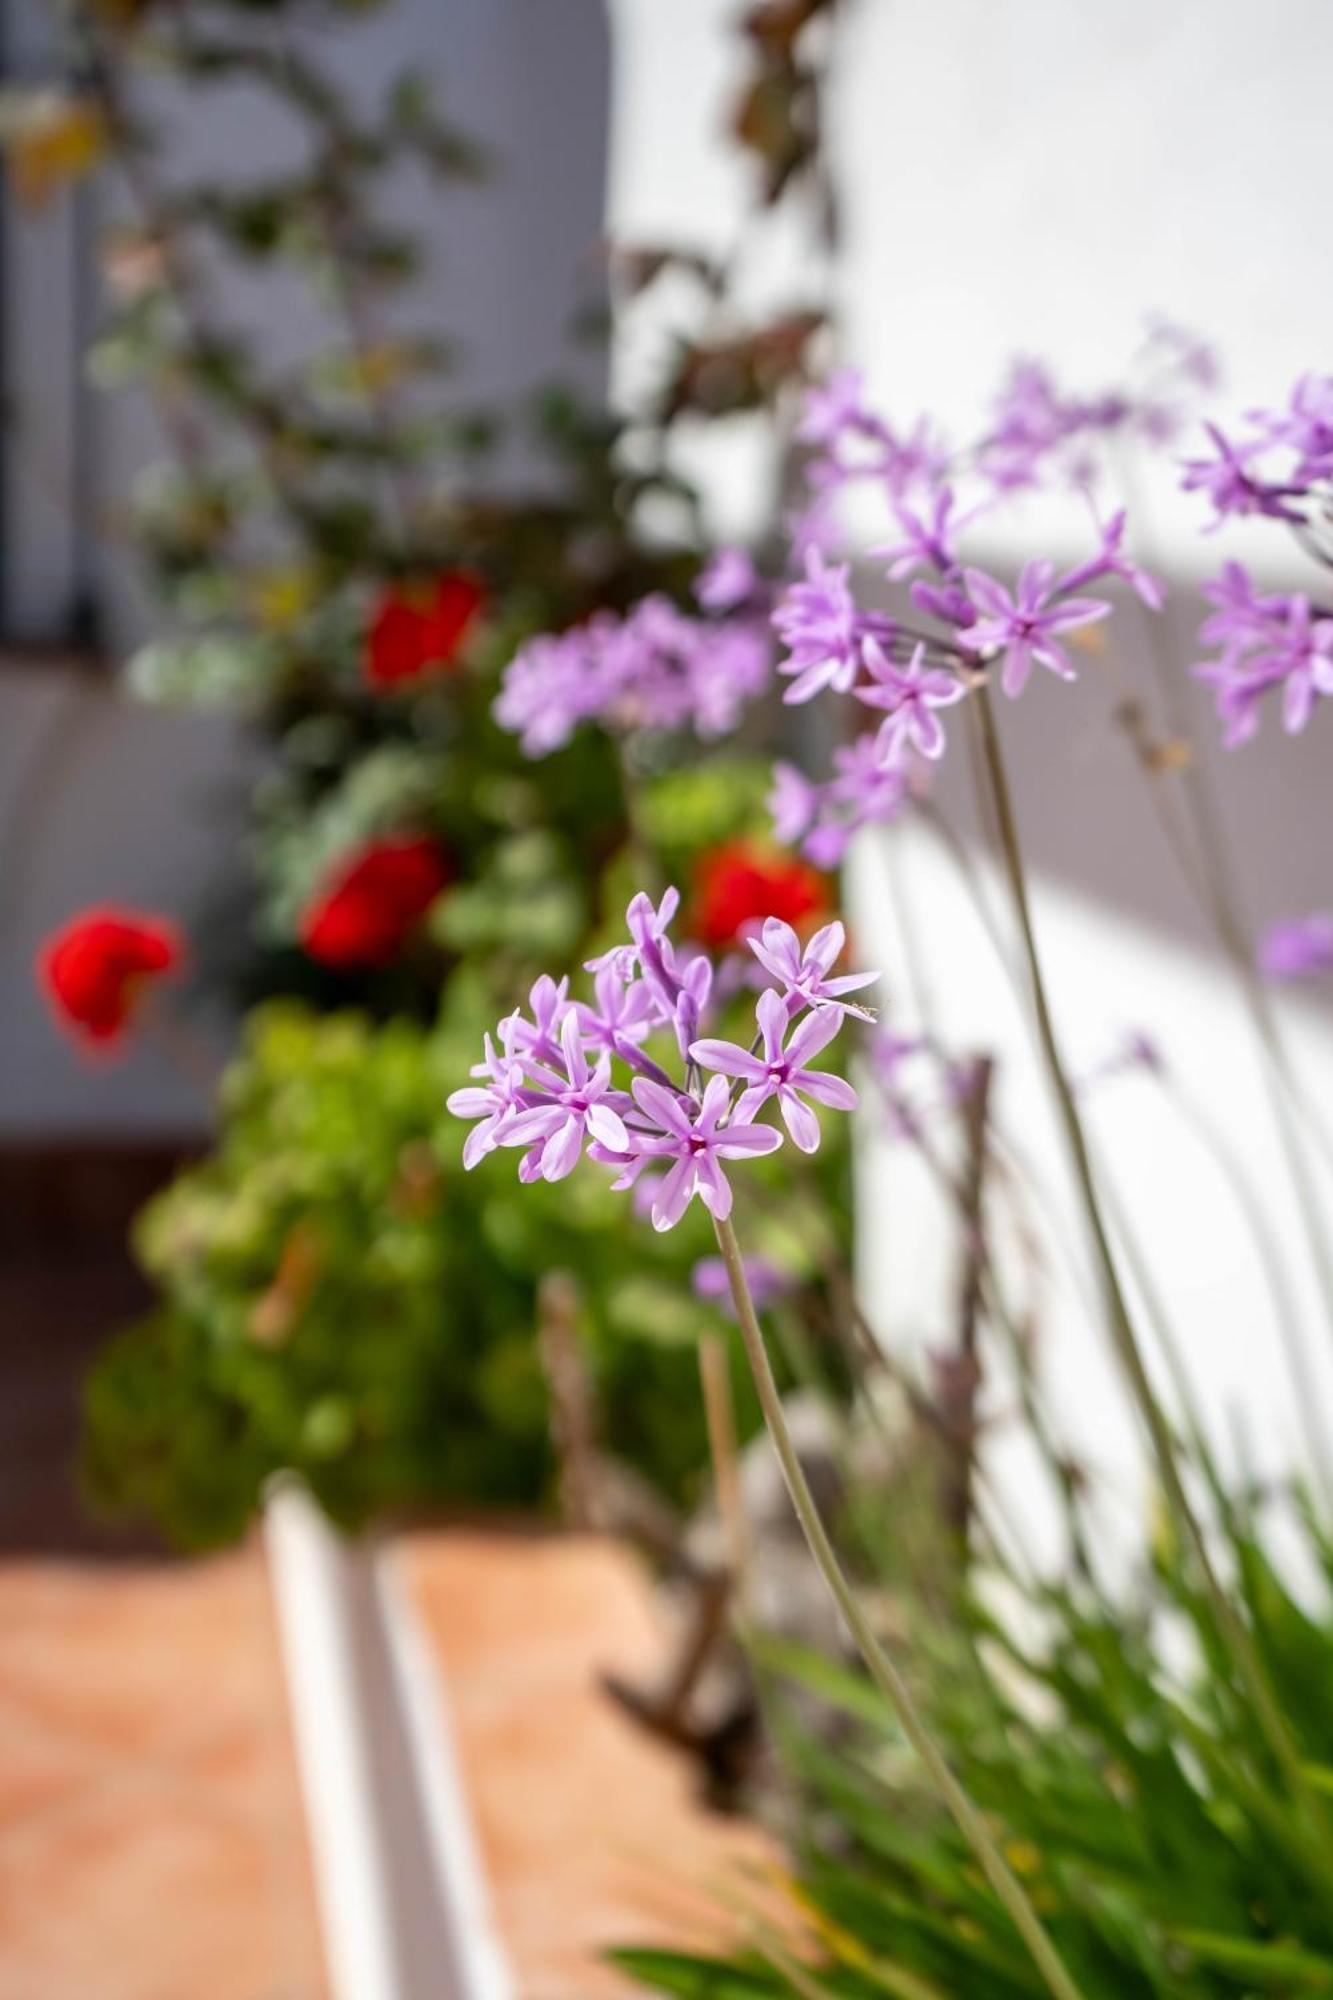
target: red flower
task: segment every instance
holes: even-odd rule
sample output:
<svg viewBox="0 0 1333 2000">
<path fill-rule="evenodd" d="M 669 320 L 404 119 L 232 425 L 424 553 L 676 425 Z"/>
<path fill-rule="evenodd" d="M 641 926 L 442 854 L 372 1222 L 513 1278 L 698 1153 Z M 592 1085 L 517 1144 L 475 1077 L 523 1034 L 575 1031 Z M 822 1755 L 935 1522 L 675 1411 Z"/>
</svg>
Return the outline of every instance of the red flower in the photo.
<svg viewBox="0 0 1333 2000">
<path fill-rule="evenodd" d="M 109 1049 L 119 1041 L 130 1020 L 141 990 L 150 982 L 175 970 L 184 958 L 184 941 L 178 929 L 166 918 L 106 907 L 87 910 L 72 918 L 40 948 L 37 970 L 40 982 L 58 1022 L 83 1042 Z"/>
<path fill-rule="evenodd" d="M 301 915 L 300 941 L 312 959 L 341 970 L 384 966 L 393 960 L 408 935 L 450 879 L 439 845 L 429 837 L 408 835 L 373 841 L 344 860 Z"/>
<path fill-rule="evenodd" d="M 729 843 L 704 856 L 695 875 L 695 927 L 702 943 L 714 948 L 734 944 L 758 928 L 765 918 L 776 917 L 797 928 L 806 919 L 828 910 L 827 887 L 823 876 L 803 862 L 743 840 Z"/>
<path fill-rule="evenodd" d="M 397 585 L 383 593 L 368 631 L 365 670 L 367 680 L 374 688 L 387 688 L 415 680 L 425 672 L 451 666 L 483 604 L 484 593 L 478 579 L 463 571 L 448 571 L 425 583 Z"/>
</svg>

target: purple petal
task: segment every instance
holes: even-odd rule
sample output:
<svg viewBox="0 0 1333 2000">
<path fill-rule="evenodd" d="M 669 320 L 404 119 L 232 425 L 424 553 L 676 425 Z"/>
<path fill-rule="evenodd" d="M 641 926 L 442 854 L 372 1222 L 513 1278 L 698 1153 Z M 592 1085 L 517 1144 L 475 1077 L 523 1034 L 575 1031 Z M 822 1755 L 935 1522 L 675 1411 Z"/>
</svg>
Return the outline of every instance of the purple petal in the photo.
<svg viewBox="0 0 1333 2000">
<path fill-rule="evenodd" d="M 687 1157 L 677 1161 L 667 1174 L 658 1189 L 652 1206 L 651 1217 L 654 1228 L 660 1232 L 670 1228 L 679 1221 L 693 1194 L 696 1176 L 695 1161 Z"/>
<path fill-rule="evenodd" d="M 805 952 L 805 964 L 816 966 L 823 975 L 828 973 L 843 951 L 846 940 L 846 931 L 841 921 L 835 920 L 816 931 L 810 940 Z"/>
<path fill-rule="evenodd" d="M 839 1009 L 827 1008 L 812 1011 L 803 1018 L 793 1031 L 788 1044 L 787 1055 L 793 1065 L 800 1065 L 827 1046 L 839 1032 L 842 1026 L 842 1015 Z"/>
<path fill-rule="evenodd" d="M 596 1103 L 590 1106 L 586 1114 L 587 1129 L 594 1139 L 614 1152 L 624 1152 L 628 1150 L 629 1140 L 625 1125 L 617 1113 L 604 1103 Z"/>
<path fill-rule="evenodd" d="M 808 1154 L 818 1150 L 820 1131 L 817 1117 L 800 1099 L 792 1088 L 784 1087 L 778 1093 L 779 1110 L 793 1140 L 800 1150 Z"/>
<path fill-rule="evenodd" d="M 715 1159 L 705 1154 L 695 1162 L 697 1192 L 704 1205 L 717 1220 L 724 1220 L 729 1216 L 732 1206 L 732 1191 L 729 1183 Z"/>
<path fill-rule="evenodd" d="M 775 1150 L 781 1145 L 781 1134 L 771 1126 L 739 1123 L 727 1127 L 719 1134 L 716 1149 L 721 1156 L 727 1158 L 745 1155 L 765 1155 Z"/>
<path fill-rule="evenodd" d="M 801 1069 L 794 1073 L 791 1080 L 793 1088 L 832 1108 L 849 1112 L 856 1109 L 859 1102 L 858 1094 L 851 1084 L 834 1073 Z"/>
<path fill-rule="evenodd" d="M 692 1130 L 691 1120 L 680 1096 L 649 1079 L 636 1077 L 631 1085 L 634 1098 L 645 1113 L 659 1126 L 678 1137 L 688 1137 Z"/>
<path fill-rule="evenodd" d="M 541 1174 L 550 1183 L 567 1177 L 579 1160 L 583 1142 L 583 1122 L 577 1115 L 570 1114 L 562 1125 L 547 1141 L 541 1156 Z"/>
<path fill-rule="evenodd" d="M 692 1043 L 688 1052 L 694 1061 L 703 1067 L 729 1076 L 757 1078 L 765 1074 L 765 1065 L 758 1057 L 736 1044 L 726 1041 L 706 1038 Z"/>
</svg>

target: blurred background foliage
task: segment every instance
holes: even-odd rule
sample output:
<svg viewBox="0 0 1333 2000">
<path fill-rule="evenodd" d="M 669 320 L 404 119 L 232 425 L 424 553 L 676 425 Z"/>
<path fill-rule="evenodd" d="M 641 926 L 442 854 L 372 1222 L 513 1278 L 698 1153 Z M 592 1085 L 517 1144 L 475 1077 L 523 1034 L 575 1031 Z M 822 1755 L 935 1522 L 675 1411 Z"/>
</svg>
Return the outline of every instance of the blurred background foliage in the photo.
<svg viewBox="0 0 1333 2000">
<path fill-rule="evenodd" d="M 678 1499 L 691 1492 L 704 1458 L 688 1277 L 699 1245 L 684 1228 L 663 1245 L 591 1186 L 518 1200 L 508 1164 L 465 1179 L 440 1107 L 474 1055 L 478 1029 L 543 969 L 578 966 L 599 926 L 648 878 L 693 881 L 710 848 L 761 826 L 762 766 L 701 761 L 695 743 L 581 735 L 561 754 L 531 763 L 490 718 L 500 672 L 522 640 L 659 591 L 685 604 L 706 542 L 697 498 L 673 471 L 667 437 L 676 422 L 767 420 L 783 435 L 823 320 L 816 300 L 756 317 L 740 304 L 744 243 L 721 265 L 687 245 L 613 245 L 591 275 L 570 336 L 595 341 L 666 273 L 694 275 L 658 384 L 629 412 L 551 379 L 499 410 L 470 400 L 460 344 L 425 306 L 427 261 L 395 198 L 404 175 L 423 178 L 439 201 L 481 203 L 505 172 L 455 119 L 419 65 L 373 96 L 346 88 L 341 44 L 378 0 L 64 0 L 68 80 L 4 97 L 0 126 L 17 187 L 37 204 L 98 173 L 114 193 L 102 249 L 103 322 L 88 363 L 101 387 L 149 395 L 166 445 L 126 504 L 156 627 L 125 670 L 137 698 L 236 717 L 263 749 L 246 825 L 243 906 L 195 913 L 196 987 L 261 1007 L 221 1094 L 217 1147 L 144 1214 L 135 1249 L 162 1302 L 108 1351 L 88 1386 L 86 1466 L 99 1503 L 150 1515 L 173 1539 L 198 1547 L 241 1533 L 273 1470 L 296 1468 L 344 1526 L 417 1506 L 535 1506 L 552 1494 L 552 1446 L 536 1334 L 540 1280 L 553 1263 L 595 1271 L 578 1315 L 607 1440 Z M 743 69 L 732 129 L 752 168 L 752 234 L 795 203 L 821 241 L 833 226 L 818 142 L 822 4 L 752 8 L 736 22 Z M 193 174 L 175 140 L 193 104 L 236 89 L 284 129 L 283 170 L 236 161 L 222 176 Z M 374 910 L 400 843 L 412 847 L 417 884 L 397 930 Z M 300 298 L 309 333 L 297 350 L 269 339 L 276 301 Z M 597 1239 L 571 1255 L 571 1228 Z"/>
</svg>

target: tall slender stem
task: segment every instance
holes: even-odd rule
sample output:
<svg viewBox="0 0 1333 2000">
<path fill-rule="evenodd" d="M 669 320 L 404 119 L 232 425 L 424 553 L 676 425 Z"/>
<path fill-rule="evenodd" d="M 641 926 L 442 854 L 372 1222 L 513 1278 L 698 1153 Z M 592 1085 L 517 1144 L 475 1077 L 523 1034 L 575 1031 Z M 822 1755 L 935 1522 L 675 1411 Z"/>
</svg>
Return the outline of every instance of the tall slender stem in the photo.
<svg viewBox="0 0 1333 2000">
<path fill-rule="evenodd" d="M 1201 1527 L 1183 1483 L 1170 1426 L 1153 1389 L 1116 1268 L 1078 1109 L 1063 1065 L 1037 949 L 1013 805 L 988 689 L 982 686 L 975 697 L 983 759 L 1028 972 L 1038 1035 L 1093 1247 L 1110 1333 L 1152 1446 L 1168 1506 L 1199 1573 L 1219 1637 L 1249 1695 L 1256 1718 L 1293 1797 L 1319 1835 L 1325 1872 L 1333 1855 L 1333 1832 L 1321 1803 L 1305 1775 L 1297 1749 L 1247 1627 L 1222 1585 Z"/>
<path fill-rule="evenodd" d="M 842 1567 L 825 1528 L 792 1441 L 744 1271 L 739 1245 L 731 1221 L 717 1220 L 715 1226 L 748 1361 L 763 1412 L 791 1500 L 812 1555 L 868 1669 L 976 1857 L 984 1875 L 1011 1918 L 1054 2000 L 1083 2000 L 1020 1883 L 1005 1860 L 978 1807 L 953 1772 L 920 1711 L 904 1677 L 879 1642 Z"/>
</svg>

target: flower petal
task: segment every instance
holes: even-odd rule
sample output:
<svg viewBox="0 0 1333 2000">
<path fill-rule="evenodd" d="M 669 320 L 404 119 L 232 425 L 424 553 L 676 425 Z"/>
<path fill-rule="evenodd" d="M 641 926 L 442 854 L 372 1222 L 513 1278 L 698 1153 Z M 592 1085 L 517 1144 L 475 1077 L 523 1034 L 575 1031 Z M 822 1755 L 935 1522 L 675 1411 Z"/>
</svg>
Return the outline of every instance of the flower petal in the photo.
<svg viewBox="0 0 1333 2000">
<path fill-rule="evenodd" d="M 820 1129 L 816 1114 L 805 1105 L 791 1088 L 785 1087 L 778 1092 L 779 1110 L 794 1142 L 801 1151 L 808 1154 L 819 1149 Z"/>
<path fill-rule="evenodd" d="M 690 1156 L 677 1161 L 665 1177 L 656 1193 L 651 1213 L 654 1228 L 660 1232 L 670 1228 L 680 1220 L 694 1191 L 696 1176 L 695 1162 Z"/>
</svg>

